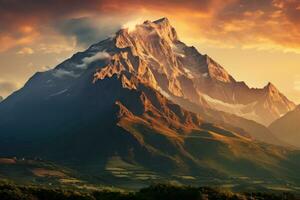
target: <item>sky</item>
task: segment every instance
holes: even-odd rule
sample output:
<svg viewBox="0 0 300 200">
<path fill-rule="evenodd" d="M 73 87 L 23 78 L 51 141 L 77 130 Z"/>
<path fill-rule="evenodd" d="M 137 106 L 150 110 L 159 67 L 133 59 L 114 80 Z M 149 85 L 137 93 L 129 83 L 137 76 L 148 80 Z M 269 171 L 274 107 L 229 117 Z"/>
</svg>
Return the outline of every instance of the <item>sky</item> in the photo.
<svg viewBox="0 0 300 200">
<path fill-rule="evenodd" d="M 31 76 L 38 71 L 44 71 L 52 68 L 78 51 L 82 51 L 89 46 L 110 36 L 122 27 L 142 22 L 146 20 L 152 20 L 167 17 L 175 28 L 181 41 L 194 46 L 203 54 L 207 54 L 223 66 L 236 80 L 244 81 L 251 87 L 262 87 L 271 82 L 290 99 L 296 103 L 300 103 L 300 0 L 165 0 L 153 0 L 149 1 L 141 0 L 46 0 L 0 0 L 0 96 L 6 97 L 14 91 L 22 87 Z"/>
</svg>

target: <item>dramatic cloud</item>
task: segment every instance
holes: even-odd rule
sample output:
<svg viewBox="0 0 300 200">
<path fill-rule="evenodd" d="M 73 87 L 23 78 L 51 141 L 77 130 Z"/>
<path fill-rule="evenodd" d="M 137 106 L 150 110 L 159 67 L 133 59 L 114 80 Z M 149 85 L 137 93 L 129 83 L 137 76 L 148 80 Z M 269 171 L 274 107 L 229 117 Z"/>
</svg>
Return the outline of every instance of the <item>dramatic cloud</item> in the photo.
<svg viewBox="0 0 300 200">
<path fill-rule="evenodd" d="M 19 65 L 25 66 L 34 59 L 39 61 L 38 65 L 52 65 L 75 52 L 80 51 L 90 45 L 107 37 L 123 26 L 134 27 L 134 20 L 142 21 L 147 19 L 152 20 L 162 17 L 168 17 L 172 24 L 176 29 L 181 40 L 191 45 L 197 46 L 201 51 L 209 49 L 218 52 L 222 51 L 221 57 L 225 57 L 223 47 L 231 50 L 236 49 L 235 56 L 230 64 L 236 63 L 237 58 L 241 57 L 242 52 L 254 51 L 260 54 L 289 52 L 279 56 L 287 58 L 282 64 L 288 63 L 294 65 L 287 55 L 300 54 L 300 0 L 191 0 L 187 1 L 175 0 L 166 0 L 162 1 L 154 0 L 91 0 L 87 1 L 73 0 L 0 0 L 0 58 L 13 58 L 17 56 Z M 26 71 L 20 67 L 21 70 L 15 71 L 17 60 L 12 61 L 1 59 L 0 65 L 1 78 L 18 80 L 22 74 L 27 73 L 27 78 L 32 71 Z M 252 62 L 252 59 L 247 61 L 240 59 L 239 63 L 246 62 Z M 58 72 L 59 76 L 65 72 Z M 25 76 L 20 83 L 24 83 Z M 279 63 L 272 63 L 278 66 Z M 4 66 L 8 68 L 3 70 Z M 289 85 L 284 88 L 293 86 Z M 19 73 L 18 78 L 15 77 Z"/>
<path fill-rule="evenodd" d="M 67 37 L 75 37 L 79 45 L 87 45 L 99 40 L 115 31 L 120 25 L 125 23 L 131 19 L 143 16 L 166 16 L 173 20 L 178 27 L 184 30 L 194 27 L 184 36 L 189 37 L 191 41 L 195 41 L 198 37 L 204 42 L 217 46 L 221 43 L 225 46 L 238 45 L 242 44 L 244 48 L 271 49 L 300 52 L 300 1 L 296 0 L 207 0 L 176 1 L 172 0 L 158 1 L 134 0 L 120 1 L 122 0 L 91 0 L 87 2 L 83 2 L 79 0 L 48 0 L 44 1 L 34 0 L 0 0 L 0 40 L 2 44 L 0 51 L 4 51 L 16 46 L 29 44 L 33 42 L 42 35 L 47 34 L 44 27 L 51 27 Z"/>
<path fill-rule="evenodd" d="M 18 50 L 17 54 L 25 55 L 29 55 L 34 53 L 34 50 L 28 47 L 26 47 L 22 48 L 19 52 Z"/>
<path fill-rule="evenodd" d="M 74 0 L 56 0 L 52 1 L 48 0 L 44 1 L 34 0 L 0 0 L 0 40 L 1 44 L 0 51 L 1 52 L 8 50 L 17 46 L 31 44 L 35 42 L 39 39 L 41 35 L 47 34 L 48 30 L 52 23 L 58 20 L 62 20 L 74 14 L 79 14 L 79 12 L 90 9 L 93 10 L 94 3 L 90 0 L 91 4 L 87 3 L 81 4 L 82 1 Z"/>
<path fill-rule="evenodd" d="M 206 31 L 205 36 L 209 39 L 216 41 L 221 40 L 217 38 L 222 38 L 227 39 L 223 42 L 229 41 L 227 42 L 238 44 L 246 48 L 269 49 L 288 51 L 300 52 L 300 25 L 299 21 L 300 11 L 296 8 L 300 5 L 300 1 L 292 0 L 273 0 L 255 1 L 239 0 L 224 7 L 211 18 L 214 25 L 212 28 Z"/>
<path fill-rule="evenodd" d="M 109 20 L 107 21 L 100 18 L 82 17 L 84 18 L 79 18 L 67 19 L 58 23 L 56 28 L 63 34 L 67 36 L 74 36 L 79 45 L 88 46 L 94 43 L 102 40 L 106 38 L 119 29 L 120 29 L 121 25 L 116 22 Z"/>
</svg>

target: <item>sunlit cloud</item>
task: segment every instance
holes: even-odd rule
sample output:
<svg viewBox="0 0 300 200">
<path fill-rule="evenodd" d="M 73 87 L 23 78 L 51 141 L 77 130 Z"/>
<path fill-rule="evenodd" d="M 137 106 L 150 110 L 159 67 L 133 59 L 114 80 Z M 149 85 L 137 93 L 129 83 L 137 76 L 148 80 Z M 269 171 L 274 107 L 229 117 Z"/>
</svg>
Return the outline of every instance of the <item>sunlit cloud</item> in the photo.
<svg viewBox="0 0 300 200">
<path fill-rule="evenodd" d="M 10 35 L 3 35 L 1 36 L 0 37 L 0 44 L 1 42 L 0 49 L 0 53 L 8 50 L 15 47 L 22 46 L 30 44 L 34 41 L 34 36 L 26 36 L 17 38 Z"/>
<path fill-rule="evenodd" d="M 292 0 L 274 0 L 256 1 L 234 0 L 208 0 L 174 1 L 169 0 L 163 1 L 143 1 L 129 0 L 125 1 L 115 0 L 93 0 L 85 4 L 78 0 L 74 0 L 71 4 L 68 0 L 55 1 L 54 2 L 46 1 L 33 1 L 23 2 L 21 7 L 17 2 L 19 1 L 9 1 L 5 2 L 4 10 L 0 8 L 0 19 L 3 23 L 3 30 L 7 30 L 6 34 L 0 34 L 0 41 L 6 44 L 1 47 L 2 52 L 19 45 L 25 45 L 31 42 L 36 41 L 37 35 L 33 36 L 31 35 L 36 32 L 48 35 L 43 29 L 45 27 L 55 29 L 66 37 L 74 37 L 77 41 L 76 45 L 88 45 L 103 38 L 122 26 L 127 27 L 131 30 L 138 23 L 146 17 L 166 16 L 170 18 L 174 23 L 177 29 L 189 27 L 190 31 L 185 31 L 184 38 L 194 38 L 194 40 L 201 37 L 213 43 L 225 42 L 238 46 L 245 44 L 248 46 L 257 46 L 259 50 L 263 48 L 258 46 L 267 44 L 259 41 L 262 38 L 269 43 L 271 52 L 275 45 L 277 50 L 298 52 L 300 47 L 300 16 L 299 12 L 300 2 Z M 7 34 L 17 29 L 23 35 L 17 37 Z M 135 19 L 140 19 L 137 21 L 131 21 Z M 12 15 L 9 13 L 17 13 Z"/>
<path fill-rule="evenodd" d="M 33 49 L 28 47 L 25 47 L 21 49 L 17 52 L 17 54 L 24 55 L 30 55 L 34 53 L 34 50 Z"/>
</svg>

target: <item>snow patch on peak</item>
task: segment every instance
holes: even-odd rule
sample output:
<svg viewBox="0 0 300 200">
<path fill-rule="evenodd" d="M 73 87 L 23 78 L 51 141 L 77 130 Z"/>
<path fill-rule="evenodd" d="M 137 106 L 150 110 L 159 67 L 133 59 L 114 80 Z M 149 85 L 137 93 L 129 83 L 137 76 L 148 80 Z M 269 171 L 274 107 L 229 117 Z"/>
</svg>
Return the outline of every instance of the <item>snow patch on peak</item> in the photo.
<svg viewBox="0 0 300 200">
<path fill-rule="evenodd" d="M 203 97 L 211 108 L 221 111 L 237 115 L 238 116 L 246 118 L 246 119 L 258 121 L 261 118 L 253 111 L 253 107 L 257 104 L 257 102 L 253 102 L 249 104 L 234 104 L 226 103 L 220 100 L 216 99 L 204 94 L 200 95 Z"/>
</svg>

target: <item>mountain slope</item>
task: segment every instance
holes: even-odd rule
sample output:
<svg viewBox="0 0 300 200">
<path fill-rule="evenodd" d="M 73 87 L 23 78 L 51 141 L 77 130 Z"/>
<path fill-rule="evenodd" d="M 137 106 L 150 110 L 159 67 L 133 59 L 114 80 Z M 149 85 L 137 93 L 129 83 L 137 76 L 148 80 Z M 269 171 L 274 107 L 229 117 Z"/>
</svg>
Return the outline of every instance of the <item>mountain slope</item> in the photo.
<svg viewBox="0 0 300 200">
<path fill-rule="evenodd" d="M 23 121 L 19 121 L 19 125 L 5 130 L 9 135 L 1 134 L 0 156 L 37 157 L 51 160 L 90 176 L 99 176 L 100 171 L 107 170 L 114 173 L 115 165 L 111 165 L 111 160 L 117 157 L 124 162 L 160 176 L 171 177 L 172 174 L 183 175 L 190 175 L 196 177 L 213 177 L 223 179 L 242 176 L 272 181 L 273 176 L 282 181 L 286 179 L 295 182 L 299 181 L 295 177 L 296 172 L 276 164 L 284 161 L 290 167 L 296 168 L 298 164 L 288 157 L 294 151 L 279 147 L 257 143 L 249 138 L 249 134 L 242 136 L 238 133 L 228 131 L 212 124 L 205 123 L 200 116 L 184 110 L 169 100 L 146 84 L 136 81 L 136 77 L 123 74 L 119 77 L 115 76 L 97 81 L 77 91 L 78 85 L 69 88 L 68 93 L 62 93 L 52 97 L 51 101 L 44 104 L 34 102 L 30 105 L 26 103 L 25 113 L 31 112 L 31 119 L 22 116 Z M 47 121 L 51 121 L 51 126 L 45 126 L 45 113 L 47 113 Z"/>
<path fill-rule="evenodd" d="M 179 98 L 172 98 L 173 101 L 189 111 L 194 112 L 199 114 L 208 122 L 216 124 L 227 129 L 228 130 L 235 131 L 241 134 L 249 134 L 253 139 L 267 143 L 285 146 L 291 146 L 283 142 L 276 137 L 274 135 L 269 129 L 262 125 L 253 121 L 242 118 L 235 115 L 209 108 L 199 106 L 198 104 L 192 103 L 187 100 Z"/>
<path fill-rule="evenodd" d="M 299 105 L 296 109 L 288 113 L 272 123 L 269 127 L 276 136 L 282 140 L 297 147 L 300 147 L 300 126 L 299 122 L 300 118 L 300 108 Z"/>
</svg>

